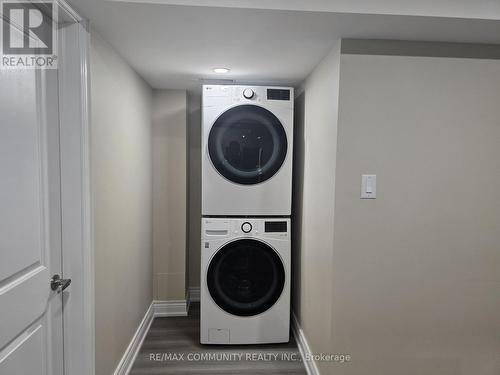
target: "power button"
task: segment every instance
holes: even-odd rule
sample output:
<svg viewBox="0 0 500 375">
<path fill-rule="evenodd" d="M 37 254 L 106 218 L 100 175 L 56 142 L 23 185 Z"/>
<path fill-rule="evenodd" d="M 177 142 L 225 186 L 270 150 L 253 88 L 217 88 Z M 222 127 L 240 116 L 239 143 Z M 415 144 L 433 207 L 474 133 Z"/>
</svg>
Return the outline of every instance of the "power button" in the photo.
<svg viewBox="0 0 500 375">
<path fill-rule="evenodd" d="M 244 222 L 241 226 L 241 230 L 245 233 L 247 233 L 251 232 L 252 228 L 252 225 L 248 222 Z"/>
</svg>

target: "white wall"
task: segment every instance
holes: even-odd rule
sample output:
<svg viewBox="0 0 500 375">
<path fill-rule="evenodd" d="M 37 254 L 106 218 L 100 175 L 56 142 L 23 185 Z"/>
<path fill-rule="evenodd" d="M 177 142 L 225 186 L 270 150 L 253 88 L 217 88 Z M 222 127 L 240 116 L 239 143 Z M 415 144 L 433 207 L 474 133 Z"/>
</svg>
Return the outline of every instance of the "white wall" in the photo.
<svg viewBox="0 0 500 375">
<path fill-rule="evenodd" d="M 186 260 L 187 248 L 186 244 L 187 238 L 187 133 L 186 119 L 187 103 L 186 90 L 153 90 L 153 97 L 153 241 L 154 252 L 153 281 L 154 299 L 159 300 L 184 300 L 186 295 L 187 264 Z"/>
<path fill-rule="evenodd" d="M 340 50 L 340 42 L 333 49 L 315 69 L 297 92 L 296 101 L 294 156 L 293 211 L 292 237 L 293 245 L 293 310 L 296 314 L 313 352 L 318 353 L 331 353 L 331 310 L 332 276 L 334 209 L 336 149 Z"/>
<path fill-rule="evenodd" d="M 92 184 L 94 199 L 95 273 L 95 305 L 96 375 L 107 375 L 112 374 L 152 300 L 152 148 L 152 135 L 151 116 L 152 90 L 96 32 L 91 31 L 91 127 Z"/>
<path fill-rule="evenodd" d="M 333 277 L 332 352 L 349 352 L 353 359 L 349 366 L 337 366 L 334 374 L 346 374 L 491 375 L 500 373 L 500 201 L 497 197 L 500 175 L 498 151 L 500 143 L 500 60 L 388 56 L 342 55 L 341 62 L 340 110 L 337 161 Z M 361 173 L 377 174 L 377 200 L 359 200 Z"/>
<path fill-rule="evenodd" d="M 500 291 L 500 201 L 494 197 L 500 181 L 497 152 L 500 141 L 498 94 L 500 90 L 500 61 L 480 59 L 359 55 L 339 55 L 337 46 L 305 82 L 297 97 L 294 179 L 294 269 L 293 306 L 313 352 L 351 354 L 350 364 L 317 363 L 322 374 L 471 374 L 492 375 L 499 373 Z M 378 174 L 377 200 L 360 200 L 360 180 L 363 173 Z M 399 44 L 395 43 L 389 52 L 394 56 Z M 429 45 L 429 55 L 440 46 Z M 360 49 L 365 43 L 353 43 L 354 49 Z M 425 45 L 419 45 L 418 53 L 425 52 Z"/>
</svg>

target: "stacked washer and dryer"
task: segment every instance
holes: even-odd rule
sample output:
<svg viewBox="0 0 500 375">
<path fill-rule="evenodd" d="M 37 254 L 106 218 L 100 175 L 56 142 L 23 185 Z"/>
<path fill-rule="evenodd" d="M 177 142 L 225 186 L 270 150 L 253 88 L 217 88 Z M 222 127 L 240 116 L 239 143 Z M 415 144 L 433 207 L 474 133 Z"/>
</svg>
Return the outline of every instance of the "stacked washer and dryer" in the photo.
<svg viewBox="0 0 500 375">
<path fill-rule="evenodd" d="M 200 311 L 200 340 L 202 344 L 248 344 L 289 342 L 290 307 L 291 238 L 290 225 L 292 181 L 293 109 L 293 88 L 276 87 L 208 85 L 203 87 L 202 114 L 202 219 Z"/>
</svg>

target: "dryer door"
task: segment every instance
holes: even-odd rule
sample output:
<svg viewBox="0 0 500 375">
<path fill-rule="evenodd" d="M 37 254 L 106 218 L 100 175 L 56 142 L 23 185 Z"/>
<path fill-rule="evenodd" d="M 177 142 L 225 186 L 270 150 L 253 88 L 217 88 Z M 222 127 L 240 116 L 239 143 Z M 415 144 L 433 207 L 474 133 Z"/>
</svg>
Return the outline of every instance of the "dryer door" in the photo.
<svg viewBox="0 0 500 375">
<path fill-rule="evenodd" d="M 231 314 L 239 316 L 252 316 L 265 312 L 274 305 L 281 295 L 285 284 L 285 270 L 281 259 L 274 249 L 261 241 L 250 239 L 241 239 L 229 243 L 222 247 L 215 255 L 210 262 L 207 273 L 207 284 L 211 297 L 220 308 Z"/>
<path fill-rule="evenodd" d="M 248 185 L 261 183 L 276 174 L 285 160 L 287 151 L 287 138 L 286 133 L 280 121 L 273 113 L 262 107 L 254 105 L 241 105 L 230 109 L 225 112 L 216 120 L 211 129 L 208 140 L 208 150 L 210 158 L 214 166 L 222 176 L 235 183 Z"/>
</svg>

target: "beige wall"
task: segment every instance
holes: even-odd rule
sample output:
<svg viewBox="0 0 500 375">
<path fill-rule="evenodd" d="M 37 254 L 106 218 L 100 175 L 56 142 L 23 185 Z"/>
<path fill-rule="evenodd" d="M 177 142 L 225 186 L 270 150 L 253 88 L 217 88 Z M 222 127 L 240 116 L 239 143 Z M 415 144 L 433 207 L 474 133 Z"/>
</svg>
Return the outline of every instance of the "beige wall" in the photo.
<svg viewBox="0 0 500 375">
<path fill-rule="evenodd" d="M 189 181 L 188 186 L 189 190 L 188 209 L 188 245 L 189 271 L 189 287 L 200 287 L 200 281 L 201 227 L 201 94 L 197 93 L 188 93 L 188 113 L 187 117 L 188 129 L 188 142 L 189 154 L 188 159 Z"/>
<path fill-rule="evenodd" d="M 186 282 L 187 274 L 186 270 L 187 210 L 187 133 L 186 119 L 187 103 L 186 91 L 180 90 L 153 90 L 153 242 L 154 253 L 153 280 L 154 299 L 159 300 L 184 300 L 186 295 Z"/>
<path fill-rule="evenodd" d="M 91 126 L 92 183 L 94 198 L 95 279 L 96 375 L 111 375 L 115 369 L 152 300 L 151 276 L 152 272 L 152 179 L 151 109 L 152 90 L 121 58 L 111 47 L 92 31 L 91 36 Z"/>
<path fill-rule="evenodd" d="M 500 133 L 500 60 L 390 56 L 343 55 L 341 59 L 340 111 L 337 161 L 333 277 L 332 352 L 349 352 L 353 359 L 350 366 L 339 366 L 335 374 L 348 374 L 491 375 L 500 373 L 500 201 L 496 195 L 500 181 L 499 155 Z M 377 174 L 377 200 L 360 200 L 360 178 L 363 173 Z"/>
<path fill-rule="evenodd" d="M 301 88 L 297 90 L 295 124 L 294 160 L 293 225 L 292 229 L 293 255 L 293 308 L 314 353 L 331 352 L 331 308 L 332 278 L 335 176 L 335 164 L 337 128 L 340 43 L 338 43 L 307 79 Z"/>
</svg>

